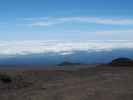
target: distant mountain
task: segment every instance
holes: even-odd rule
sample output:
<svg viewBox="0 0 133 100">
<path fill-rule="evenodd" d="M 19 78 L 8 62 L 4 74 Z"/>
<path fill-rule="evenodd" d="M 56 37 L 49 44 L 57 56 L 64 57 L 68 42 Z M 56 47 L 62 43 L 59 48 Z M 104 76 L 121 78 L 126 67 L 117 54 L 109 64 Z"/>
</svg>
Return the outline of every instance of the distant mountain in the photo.
<svg viewBox="0 0 133 100">
<path fill-rule="evenodd" d="M 110 65 L 115 66 L 133 66 L 133 60 L 128 58 L 119 58 L 112 60 L 112 62 L 110 64 Z"/>
<path fill-rule="evenodd" d="M 68 62 L 64 61 L 66 62 L 63 62 L 57 65 L 59 66 L 63 66 L 76 65 L 80 65 L 80 63 L 76 63 Z"/>
<path fill-rule="evenodd" d="M 133 59 L 133 49 L 114 49 L 112 50 L 108 50 L 110 51 L 105 50 L 101 51 L 74 51 L 73 53 L 69 54 L 61 55 L 63 54 L 57 53 L 52 53 L 54 52 L 46 53 L 35 54 L 25 55 L 19 55 L 7 57 L 0 57 L 0 65 L 30 65 L 30 66 L 33 65 L 40 65 L 42 67 L 44 65 L 57 65 L 63 63 L 65 61 L 73 63 L 91 64 L 97 64 L 102 63 L 102 64 L 111 62 L 113 60 L 117 58 L 119 58 L 123 57 Z"/>
</svg>

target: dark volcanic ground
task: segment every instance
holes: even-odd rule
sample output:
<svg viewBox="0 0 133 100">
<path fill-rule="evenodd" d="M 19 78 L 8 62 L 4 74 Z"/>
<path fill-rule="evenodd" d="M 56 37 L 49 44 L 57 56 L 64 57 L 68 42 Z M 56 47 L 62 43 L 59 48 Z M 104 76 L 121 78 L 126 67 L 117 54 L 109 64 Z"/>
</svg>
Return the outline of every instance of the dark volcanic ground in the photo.
<svg viewBox="0 0 133 100">
<path fill-rule="evenodd" d="M 113 66 L 113 67 L 106 65 L 84 65 L 83 69 L 81 64 L 79 70 L 71 70 L 73 71 L 67 70 L 68 71 L 60 70 L 1 70 L 1 74 L 0 77 L 4 77 L 2 75 L 6 75 L 6 79 L 11 79 L 9 82 L 5 81 L 1 78 L 0 85 L 0 100 L 108 100 L 133 100 L 133 67 L 123 67 Z M 68 67 L 74 67 L 69 65 Z"/>
</svg>

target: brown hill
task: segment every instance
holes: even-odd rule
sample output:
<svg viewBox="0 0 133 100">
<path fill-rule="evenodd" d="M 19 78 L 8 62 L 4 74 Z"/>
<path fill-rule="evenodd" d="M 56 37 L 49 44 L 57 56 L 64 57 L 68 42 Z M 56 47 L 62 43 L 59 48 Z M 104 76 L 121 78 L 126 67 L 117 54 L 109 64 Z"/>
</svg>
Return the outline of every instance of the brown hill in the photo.
<svg viewBox="0 0 133 100">
<path fill-rule="evenodd" d="M 108 65 L 117 66 L 133 66 L 133 60 L 128 58 L 119 58 L 112 60 L 112 62 Z"/>
</svg>

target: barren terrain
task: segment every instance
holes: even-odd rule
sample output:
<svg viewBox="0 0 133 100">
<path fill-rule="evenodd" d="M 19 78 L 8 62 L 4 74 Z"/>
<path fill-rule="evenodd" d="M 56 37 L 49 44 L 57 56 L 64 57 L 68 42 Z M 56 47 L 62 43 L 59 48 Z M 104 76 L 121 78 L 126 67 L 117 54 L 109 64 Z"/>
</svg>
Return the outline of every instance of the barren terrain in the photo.
<svg viewBox="0 0 133 100">
<path fill-rule="evenodd" d="M 39 69 L 33 70 L 1 70 L 0 72 L 2 75 L 6 75 L 10 77 L 7 78 L 11 78 L 11 82 L 1 80 L 0 83 L 0 100 L 108 100 L 133 100 L 133 67 L 123 67 L 113 66 L 113 67 L 106 65 L 96 65 L 92 67 L 91 66 L 93 65 L 84 65 L 84 69 L 80 64 L 80 68 L 76 70 L 43 70 Z M 70 64 L 69 68 L 74 66 L 72 66 Z"/>
</svg>

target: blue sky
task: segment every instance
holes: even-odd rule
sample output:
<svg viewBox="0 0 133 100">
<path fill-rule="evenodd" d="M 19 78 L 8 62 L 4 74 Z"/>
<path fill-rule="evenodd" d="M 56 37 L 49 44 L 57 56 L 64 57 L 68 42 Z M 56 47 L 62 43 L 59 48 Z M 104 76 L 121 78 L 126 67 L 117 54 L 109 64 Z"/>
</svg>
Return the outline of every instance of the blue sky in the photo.
<svg viewBox="0 0 133 100">
<path fill-rule="evenodd" d="M 133 1 L 131 0 L 0 0 L 0 40 L 55 40 L 132 40 L 133 36 L 133 5 L 132 7 Z"/>
</svg>

